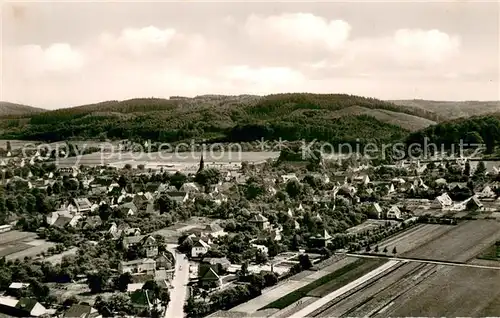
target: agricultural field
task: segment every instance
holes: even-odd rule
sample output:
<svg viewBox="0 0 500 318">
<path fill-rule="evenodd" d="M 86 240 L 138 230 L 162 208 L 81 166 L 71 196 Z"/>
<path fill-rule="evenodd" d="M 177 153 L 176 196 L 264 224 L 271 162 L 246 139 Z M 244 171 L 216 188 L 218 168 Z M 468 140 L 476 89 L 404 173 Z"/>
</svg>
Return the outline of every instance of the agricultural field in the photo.
<svg viewBox="0 0 500 318">
<path fill-rule="evenodd" d="M 395 317 L 414 316 L 425 316 L 472 317 L 494 317 L 499 315 L 500 311 L 500 290 L 497 285 L 500 281 L 500 270 L 474 268 L 451 266 L 447 266 L 439 269 L 438 273 L 417 285 L 407 294 L 390 303 L 386 311 L 375 316 L 378 317 L 384 317 L 391 316 Z"/>
<path fill-rule="evenodd" d="M 408 252 L 403 254 L 403 256 L 424 259 L 465 262 L 470 260 L 478 255 L 484 250 L 500 239 L 500 223 L 494 220 L 474 220 L 462 222 L 455 226 L 435 225 L 442 227 L 451 227 L 452 231 L 447 231 L 438 236 L 424 244 L 417 247 Z M 418 239 L 418 237 L 413 236 L 413 239 Z"/>
<path fill-rule="evenodd" d="M 340 317 L 344 316 L 355 317 L 360 317 L 369 316 L 386 306 L 388 302 L 404 293 L 410 289 L 420 281 L 424 280 L 434 269 L 435 265 L 411 263 L 400 263 L 392 269 L 385 272 L 360 287 L 333 300 L 311 313 L 312 317 Z"/>
<path fill-rule="evenodd" d="M 43 252 L 47 251 L 51 247 L 55 246 L 57 244 L 43 240 L 36 239 L 37 235 L 33 233 L 15 231 L 15 230 L 0 234 L 0 257 L 4 257 L 8 260 L 22 259 L 25 257 L 34 257 Z"/>
<path fill-rule="evenodd" d="M 352 263 L 347 265 L 336 271 L 332 275 L 332 279 L 326 283 L 321 285 L 307 293 L 307 296 L 316 297 L 323 297 L 345 285 L 384 264 L 387 260 L 377 259 L 359 259 Z"/>
<path fill-rule="evenodd" d="M 248 314 L 279 318 L 296 317 L 303 314 L 312 317 L 338 317 L 437 316 L 497 316 L 500 311 L 500 291 L 496 286 L 500 280 L 500 263 L 489 260 L 488 264 L 478 263 L 476 257 L 493 254 L 494 242 L 500 238 L 500 223 L 492 220 L 475 220 L 462 222 L 457 225 L 420 224 L 390 238 L 379 244 L 379 249 L 397 247 L 398 251 L 396 256 L 422 259 L 424 261 L 388 260 L 383 257 L 370 259 L 349 256 L 331 265 L 325 270 L 301 278 L 302 284 L 283 283 L 287 288 L 275 288 L 275 292 L 271 292 L 254 299 L 253 308 Z M 467 262 L 486 266 L 482 268 L 467 263 L 434 264 L 432 260 L 456 262 Z M 250 301 L 237 307 L 241 309 L 249 306 Z M 257 304 L 261 304 L 260 310 L 255 309 Z M 490 263 L 498 263 L 497 269 Z M 463 305 L 468 307 L 462 310 Z"/>
<path fill-rule="evenodd" d="M 378 244 L 380 250 L 387 248 L 389 252 L 395 247 L 397 248 L 398 254 L 403 254 L 437 238 L 454 229 L 456 227 L 451 225 L 427 224 L 418 224 L 403 232 L 387 239 Z"/>
</svg>

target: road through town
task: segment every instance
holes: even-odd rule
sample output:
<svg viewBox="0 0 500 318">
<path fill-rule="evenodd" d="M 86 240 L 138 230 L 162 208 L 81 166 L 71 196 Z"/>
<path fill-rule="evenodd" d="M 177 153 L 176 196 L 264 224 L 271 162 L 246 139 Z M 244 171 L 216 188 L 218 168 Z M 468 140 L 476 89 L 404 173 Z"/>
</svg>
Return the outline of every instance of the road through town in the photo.
<svg viewBox="0 0 500 318">
<path fill-rule="evenodd" d="M 187 298 L 187 286 L 189 279 L 189 263 L 187 259 L 184 254 L 175 254 L 176 253 L 175 249 L 170 251 L 176 256 L 176 268 L 174 277 L 172 281 L 172 285 L 173 287 L 170 291 L 170 301 L 167 307 L 165 314 L 165 318 L 180 318 L 184 317 L 184 305 Z"/>
</svg>

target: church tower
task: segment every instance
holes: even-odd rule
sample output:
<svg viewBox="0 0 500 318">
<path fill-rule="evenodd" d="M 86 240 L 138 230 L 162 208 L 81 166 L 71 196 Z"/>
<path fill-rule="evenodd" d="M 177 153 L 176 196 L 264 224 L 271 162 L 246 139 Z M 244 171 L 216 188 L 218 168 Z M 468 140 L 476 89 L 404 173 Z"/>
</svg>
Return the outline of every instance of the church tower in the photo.
<svg viewBox="0 0 500 318">
<path fill-rule="evenodd" d="M 202 153 L 199 165 L 199 169 L 198 169 L 197 173 L 201 172 L 204 168 L 204 162 L 203 155 Z"/>
</svg>

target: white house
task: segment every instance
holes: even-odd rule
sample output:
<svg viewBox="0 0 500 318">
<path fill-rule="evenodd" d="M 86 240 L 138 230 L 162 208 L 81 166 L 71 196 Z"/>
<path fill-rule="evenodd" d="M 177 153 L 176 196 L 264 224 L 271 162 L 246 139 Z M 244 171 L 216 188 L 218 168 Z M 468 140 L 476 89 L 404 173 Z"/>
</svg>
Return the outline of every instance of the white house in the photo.
<svg viewBox="0 0 500 318">
<path fill-rule="evenodd" d="M 401 212 L 399 208 L 398 207 L 394 205 L 387 211 L 386 218 L 391 219 L 400 219 L 401 217 Z"/>
<path fill-rule="evenodd" d="M 191 256 L 194 257 L 198 257 L 202 256 L 207 253 L 210 247 L 208 244 L 201 239 L 200 239 L 193 241 L 193 245 L 191 251 Z"/>
<path fill-rule="evenodd" d="M 490 186 L 486 185 L 481 191 L 477 192 L 476 193 L 477 197 L 480 198 L 494 198 L 496 197 L 496 193 L 492 190 Z"/>
<path fill-rule="evenodd" d="M 453 201 L 452 200 L 447 193 L 445 193 L 435 198 L 433 203 L 434 207 L 444 209 L 449 208 L 453 205 Z"/>
</svg>

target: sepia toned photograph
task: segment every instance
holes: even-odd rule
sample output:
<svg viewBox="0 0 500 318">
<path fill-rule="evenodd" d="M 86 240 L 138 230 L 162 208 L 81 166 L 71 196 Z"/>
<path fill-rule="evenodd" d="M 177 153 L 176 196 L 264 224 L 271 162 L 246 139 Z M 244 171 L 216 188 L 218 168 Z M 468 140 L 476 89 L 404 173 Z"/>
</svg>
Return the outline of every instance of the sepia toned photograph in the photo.
<svg viewBox="0 0 500 318">
<path fill-rule="evenodd" d="M 75 318 L 134 317 L 175 318 L 500 317 L 500 2 L 477 0 L 212 1 L 0 0 L 0 317 Z"/>
</svg>

